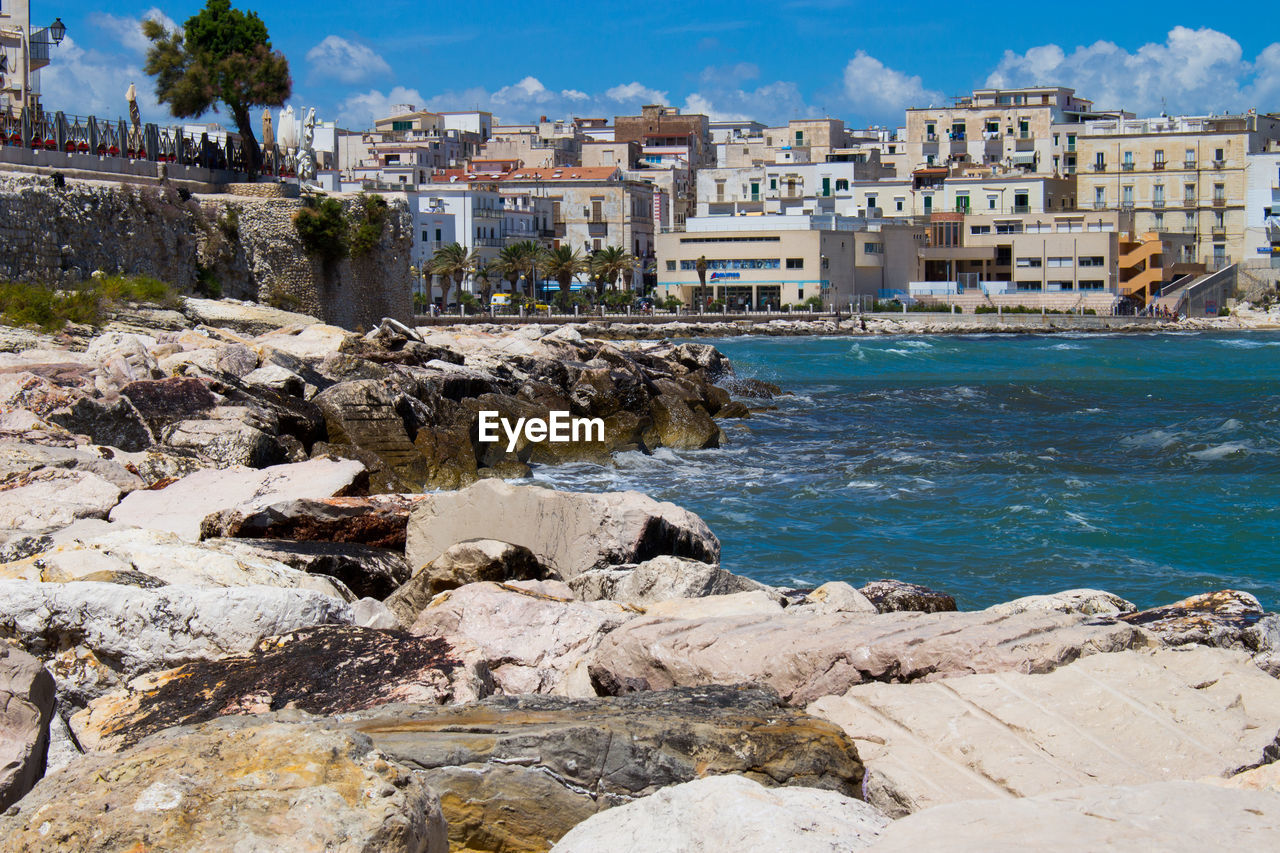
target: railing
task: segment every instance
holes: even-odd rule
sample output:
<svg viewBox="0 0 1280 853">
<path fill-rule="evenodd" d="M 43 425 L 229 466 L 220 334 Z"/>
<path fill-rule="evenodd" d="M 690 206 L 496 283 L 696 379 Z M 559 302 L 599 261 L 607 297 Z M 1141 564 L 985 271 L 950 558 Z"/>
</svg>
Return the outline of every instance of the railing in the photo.
<svg viewBox="0 0 1280 853">
<path fill-rule="evenodd" d="M 1212 163 L 1212 168 L 1216 170 L 1220 170 L 1225 168 L 1226 164 L 1225 160 L 1213 160 Z"/>
<path fill-rule="evenodd" d="M 1092 204 L 1092 208 L 1095 210 L 1105 210 L 1109 209 L 1109 204 L 1104 200 L 1095 200 Z"/>
<path fill-rule="evenodd" d="M 31 32 L 29 40 L 29 59 L 31 63 L 42 62 L 46 63 L 50 62 L 50 51 L 52 43 L 47 28 L 43 28 Z"/>
<path fill-rule="evenodd" d="M 1215 207 L 1223 207 L 1227 206 L 1227 199 L 1224 197 L 1214 197 L 1212 200 L 1212 205 Z"/>
<path fill-rule="evenodd" d="M 1104 162 L 1093 162 L 1092 167 L 1093 171 L 1098 172 L 1103 172 L 1107 171 L 1107 164 Z"/>
<path fill-rule="evenodd" d="M 1011 211 L 1015 214 L 1021 214 L 1030 213 L 1031 209 L 1030 205 L 1022 205 L 1014 204 Z"/>
<path fill-rule="evenodd" d="M 93 117 L 24 110 L 18 115 L 0 112 L 0 145 L 66 153 L 168 163 L 209 169 L 245 172 L 245 152 L 239 138 L 229 134 L 223 140 L 211 139 L 207 133 L 195 139 L 179 127 L 164 127 L 153 124 L 133 125 L 121 120 L 110 121 Z M 263 151 L 263 173 L 286 175 L 293 173 L 293 162 L 272 145 Z"/>
<path fill-rule="evenodd" d="M 1131 162 L 1125 162 L 1121 164 L 1121 170 L 1125 172 L 1132 172 L 1135 168 L 1135 164 Z"/>
<path fill-rule="evenodd" d="M 1166 203 L 1164 199 L 1153 199 L 1151 205 L 1153 209 L 1161 209 L 1165 208 Z"/>
<path fill-rule="evenodd" d="M 1165 161 L 1155 161 L 1152 167 L 1154 171 L 1160 171 L 1164 170 L 1166 165 Z"/>
<path fill-rule="evenodd" d="M 1183 168 L 1187 170 L 1193 170 L 1197 168 L 1197 161 L 1193 159 L 1188 160 L 1184 160 L 1184 164 Z"/>
</svg>

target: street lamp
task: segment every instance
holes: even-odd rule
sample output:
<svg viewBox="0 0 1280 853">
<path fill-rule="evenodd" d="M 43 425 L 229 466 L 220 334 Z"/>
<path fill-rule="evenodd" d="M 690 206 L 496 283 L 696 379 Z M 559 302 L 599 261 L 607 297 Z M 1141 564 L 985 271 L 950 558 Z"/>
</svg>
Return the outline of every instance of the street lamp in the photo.
<svg viewBox="0 0 1280 853">
<path fill-rule="evenodd" d="M 48 29 L 54 45 L 59 45 L 65 36 L 66 31 L 66 27 L 58 16 L 53 23 Z"/>
</svg>

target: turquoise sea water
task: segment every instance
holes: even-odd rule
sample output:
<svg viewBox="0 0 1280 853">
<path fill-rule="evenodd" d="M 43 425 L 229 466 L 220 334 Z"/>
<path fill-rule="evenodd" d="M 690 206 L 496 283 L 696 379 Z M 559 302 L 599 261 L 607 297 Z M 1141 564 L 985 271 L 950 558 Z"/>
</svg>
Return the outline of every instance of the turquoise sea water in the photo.
<svg viewBox="0 0 1280 853">
<path fill-rule="evenodd" d="M 1014 597 L 1075 587 L 1105 588 L 1146 607 L 1226 586 L 1251 591 L 1272 609 L 1280 600 L 1280 333 L 1181 333 L 1152 335 L 1052 335 L 838 338 L 738 338 L 709 340 L 731 358 L 739 376 L 767 379 L 794 393 L 772 401 L 777 410 L 725 425 L 728 441 L 722 450 L 620 454 L 614 466 L 579 465 L 536 470 L 537 479 L 565 488 L 592 490 L 637 489 L 697 511 L 721 539 L 725 568 L 765 582 L 804 587 L 839 578 L 855 584 L 885 576 L 914 581 L 952 593 L 963 608 L 982 607 Z"/>
</svg>

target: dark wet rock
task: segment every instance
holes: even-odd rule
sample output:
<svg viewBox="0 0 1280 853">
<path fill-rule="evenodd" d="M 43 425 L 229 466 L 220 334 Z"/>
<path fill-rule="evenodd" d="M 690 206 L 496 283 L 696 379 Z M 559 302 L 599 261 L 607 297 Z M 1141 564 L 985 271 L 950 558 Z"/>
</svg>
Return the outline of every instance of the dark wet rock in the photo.
<svg viewBox="0 0 1280 853">
<path fill-rule="evenodd" d="M 1235 648 L 1265 657 L 1273 657 L 1280 652 L 1280 615 L 1266 613 L 1256 597 L 1246 592 L 1231 590 L 1223 590 L 1194 596 L 1165 606 L 1119 615 L 1120 619 L 1155 633 L 1166 645 L 1177 646 L 1195 644 L 1221 648 Z M 1264 660 L 1259 660 L 1260 665 L 1269 668 Z"/>
<path fill-rule="evenodd" d="M 361 598 L 385 599 L 410 578 L 410 571 L 401 551 L 348 542 L 296 541 L 277 539 L 207 539 L 205 545 L 227 551 L 237 556 L 253 555 L 262 558 L 276 560 L 294 569 L 335 578 Z"/>
<path fill-rule="evenodd" d="M 732 401 L 727 403 L 716 412 L 715 417 L 723 419 L 738 418 L 751 418 L 751 410 L 743 403 L 739 401 Z"/>
<path fill-rule="evenodd" d="M 902 611 L 912 611 L 929 613 L 957 611 L 956 601 L 952 596 L 921 585 L 886 579 L 871 582 L 860 588 L 859 592 L 874 604 L 879 612 L 884 613 Z"/>
<path fill-rule="evenodd" d="M 367 734 L 386 756 L 419 772 L 426 783 L 441 795 L 453 849 L 480 851 L 544 850 L 587 816 L 667 786 L 710 775 L 739 774 L 768 786 L 798 786 L 830 790 L 858 798 L 863 769 L 853 742 L 834 725 L 786 707 L 769 691 L 739 687 L 707 687 L 586 700 L 539 696 L 492 697 L 481 702 L 451 707 L 388 707 L 344 716 L 341 722 Z"/>
<path fill-rule="evenodd" d="M 702 407 L 692 407 L 681 398 L 665 394 L 652 399 L 653 432 L 658 440 L 650 442 L 651 446 L 663 446 L 675 449 L 701 449 L 719 447 L 722 433 L 719 428 Z"/>
<path fill-rule="evenodd" d="M 28 653 L 0 642 L 0 811 L 6 809 L 29 791 L 43 773 L 50 721 L 53 715 L 55 699 L 55 682 L 40 661 Z"/>
<path fill-rule="evenodd" d="M 715 379 L 725 373 L 732 372 L 728 360 L 713 346 L 704 344 L 686 343 L 676 347 L 672 354 L 672 360 L 682 365 L 690 371 L 701 369 L 706 371 L 709 377 Z"/>
<path fill-rule="evenodd" d="M 228 404 L 253 408 L 275 422 L 277 434 L 293 436 L 308 450 L 316 441 L 323 440 L 326 434 L 324 414 L 314 403 L 278 390 L 260 387 L 252 388 L 229 387 L 222 392 Z"/>
<path fill-rule="evenodd" d="M 379 464 L 370 468 L 370 489 L 374 492 L 420 492 L 434 482 L 428 461 L 408 433 L 403 417 L 397 408 L 397 394 L 385 383 L 372 380 L 356 380 L 337 384 L 317 395 L 313 401 L 324 414 L 330 445 L 351 445 L 377 458 Z"/>
<path fill-rule="evenodd" d="M 47 417 L 48 421 L 74 433 L 87 436 L 96 444 L 105 445 L 131 452 L 144 450 L 156 442 L 153 433 L 129 399 L 118 399 L 108 404 L 91 398 L 80 398 L 66 408 L 49 413 Z"/>
<path fill-rule="evenodd" d="M 162 729 L 205 721 L 227 715 L 262 713 L 289 708 L 324 716 L 367 709 L 390 703 L 445 704 L 481 698 L 487 691 L 484 673 L 466 665 L 448 641 L 347 625 L 311 627 L 261 641 L 251 653 L 214 661 L 203 661 L 149 674 L 135 681 L 129 689 L 102 696 L 72 718 L 72 730 L 86 751 L 119 751 Z"/>
<path fill-rule="evenodd" d="M 153 432 L 158 432 L 167 425 L 203 414 L 218 405 L 218 401 L 205 383 L 198 379 L 190 378 L 168 378 L 156 380 L 140 380 L 128 383 L 121 390 L 121 394 L 129 400 Z"/>
<path fill-rule="evenodd" d="M 411 512 L 422 499 L 421 495 L 381 494 L 369 496 L 301 499 L 283 501 L 246 513 L 235 511 L 208 516 L 202 524 L 202 537 L 230 537 L 362 544 L 384 548 L 404 549 L 407 526 Z"/>
</svg>

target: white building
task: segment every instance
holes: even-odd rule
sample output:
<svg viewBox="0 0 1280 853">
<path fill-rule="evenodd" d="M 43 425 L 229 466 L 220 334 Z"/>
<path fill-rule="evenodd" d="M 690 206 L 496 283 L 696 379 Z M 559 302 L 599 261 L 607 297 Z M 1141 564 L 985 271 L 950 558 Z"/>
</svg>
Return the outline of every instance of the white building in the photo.
<svg viewBox="0 0 1280 853">
<path fill-rule="evenodd" d="M 1245 233 L 1244 260 L 1270 258 L 1280 261 L 1280 149 L 1248 155 L 1246 165 L 1245 210 L 1246 224 Z"/>
</svg>

